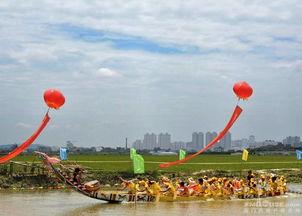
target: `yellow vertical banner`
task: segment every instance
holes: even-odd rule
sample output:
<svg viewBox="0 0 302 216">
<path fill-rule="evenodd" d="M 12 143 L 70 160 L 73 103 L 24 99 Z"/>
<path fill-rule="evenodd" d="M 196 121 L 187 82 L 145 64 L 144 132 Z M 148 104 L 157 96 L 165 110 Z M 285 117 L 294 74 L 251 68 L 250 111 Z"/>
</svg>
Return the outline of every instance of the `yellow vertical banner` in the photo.
<svg viewBox="0 0 302 216">
<path fill-rule="evenodd" d="M 248 155 L 249 153 L 245 148 L 242 153 L 242 160 L 247 161 L 248 159 Z"/>
</svg>

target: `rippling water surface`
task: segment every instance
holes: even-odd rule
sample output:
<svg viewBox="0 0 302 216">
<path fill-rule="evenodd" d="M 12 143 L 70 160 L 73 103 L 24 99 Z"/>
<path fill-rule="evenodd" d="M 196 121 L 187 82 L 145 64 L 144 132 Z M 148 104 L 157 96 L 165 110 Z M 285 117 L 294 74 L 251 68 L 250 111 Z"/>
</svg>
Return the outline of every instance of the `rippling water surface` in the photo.
<svg viewBox="0 0 302 216">
<path fill-rule="evenodd" d="M 275 197 L 262 199 L 242 200 L 209 201 L 191 202 L 178 202 L 144 203 L 136 204 L 132 203 L 114 204 L 109 204 L 88 198 L 75 192 L 50 191 L 48 192 L 24 192 L 0 193 L 0 215 L 25 216 L 33 216 L 37 215 L 50 216 L 79 216 L 86 215 L 90 216 L 107 215 L 139 216 L 158 215 L 230 215 L 234 216 L 237 215 L 302 215 L 302 195 L 294 194 L 291 193 L 281 197 Z M 302 185 L 290 185 L 296 191 L 302 191 Z"/>
</svg>

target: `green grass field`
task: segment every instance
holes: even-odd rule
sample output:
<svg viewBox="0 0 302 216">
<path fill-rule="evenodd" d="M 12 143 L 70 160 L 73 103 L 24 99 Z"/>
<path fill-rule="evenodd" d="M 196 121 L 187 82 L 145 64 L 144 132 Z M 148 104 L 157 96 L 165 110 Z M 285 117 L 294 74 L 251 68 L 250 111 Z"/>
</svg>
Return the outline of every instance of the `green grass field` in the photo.
<svg viewBox="0 0 302 216">
<path fill-rule="evenodd" d="M 295 156 L 258 156 L 250 155 L 247 162 L 241 161 L 241 155 L 208 155 L 204 154 L 193 159 L 184 164 L 174 166 L 163 170 L 167 171 L 177 172 L 181 171 L 188 172 L 193 172 L 212 169 L 217 170 L 232 170 L 237 171 L 249 169 L 255 170 L 264 169 L 298 168 L 302 169 L 302 161 L 298 161 Z M 128 155 L 94 155 L 69 155 L 69 161 L 75 161 L 85 167 L 96 170 L 113 171 L 132 171 L 132 163 Z M 179 158 L 176 156 L 157 156 L 147 155 L 144 156 L 145 162 L 145 167 L 146 171 L 162 170 L 158 167 L 161 162 L 173 161 Z M 21 161 L 36 162 L 40 160 L 32 155 L 25 155 L 23 156 L 19 156 L 13 160 L 16 161 Z"/>
</svg>

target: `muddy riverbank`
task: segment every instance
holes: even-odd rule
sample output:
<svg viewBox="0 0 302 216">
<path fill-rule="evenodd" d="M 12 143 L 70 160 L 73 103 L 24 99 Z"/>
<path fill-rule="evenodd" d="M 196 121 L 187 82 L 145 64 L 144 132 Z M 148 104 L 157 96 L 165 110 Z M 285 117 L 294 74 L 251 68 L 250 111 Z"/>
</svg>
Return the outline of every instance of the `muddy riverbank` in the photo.
<svg viewBox="0 0 302 216">
<path fill-rule="evenodd" d="M 60 182 L 56 177 L 46 172 L 47 173 L 41 174 L 32 174 L 28 175 L 16 174 L 11 175 L 9 174 L 0 174 L 0 190 L 7 190 L 38 189 L 60 189 L 65 188 L 65 185 Z M 198 178 L 198 177 L 206 175 L 210 177 L 212 176 L 223 177 L 238 177 L 243 178 L 247 175 L 247 170 L 239 171 L 230 171 L 210 170 L 191 173 L 185 173 L 177 172 L 179 173 L 165 172 L 150 172 L 140 176 L 144 178 L 155 180 L 159 180 L 160 176 L 164 175 L 170 178 L 175 178 L 179 177 L 183 178 L 192 177 Z M 132 173 L 128 172 L 114 172 L 94 171 L 87 172 L 82 176 L 84 177 L 83 181 L 87 181 L 96 179 L 99 180 L 102 185 L 108 187 L 118 187 L 120 183 L 119 177 L 122 177 L 126 179 L 132 179 L 138 176 Z M 288 183 L 302 183 L 302 174 L 301 169 L 277 169 L 273 170 L 258 170 L 254 173 L 272 173 L 278 175 L 282 175 L 286 178 Z"/>
</svg>

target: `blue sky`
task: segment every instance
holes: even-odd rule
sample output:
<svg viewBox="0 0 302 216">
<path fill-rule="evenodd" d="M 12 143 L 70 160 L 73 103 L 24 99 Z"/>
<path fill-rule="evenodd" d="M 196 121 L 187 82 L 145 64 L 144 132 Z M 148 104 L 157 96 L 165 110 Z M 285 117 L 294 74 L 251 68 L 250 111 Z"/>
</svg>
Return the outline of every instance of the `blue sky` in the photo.
<svg viewBox="0 0 302 216">
<path fill-rule="evenodd" d="M 52 119 L 50 125 L 37 142 L 49 145 L 64 145 L 67 140 L 77 140 L 76 144 L 86 146 L 115 146 L 123 144 L 126 136 L 131 143 L 136 139 L 141 139 L 146 132 L 168 132 L 172 134 L 172 140 L 190 141 L 192 131 L 219 131 L 223 127 L 237 101 L 231 88 L 236 81 L 245 80 L 254 87 L 254 95 L 249 101 L 242 103 L 244 111 L 238 122 L 232 130 L 233 139 L 246 137 L 253 133 L 258 140 L 273 139 L 280 140 L 288 135 L 302 135 L 300 125 L 302 121 L 301 110 L 302 75 L 301 16 L 302 3 L 298 1 L 244 1 L 228 0 L 216 2 L 207 0 L 199 1 L 150 1 L 130 1 L 126 4 L 116 0 L 103 2 L 78 0 L 74 1 L 11 1 L 5 0 L 0 2 L 0 79 L 1 101 L 0 144 L 22 142 L 38 125 L 46 109 L 42 96 L 46 88 L 58 88 L 66 95 L 66 103 L 60 111 L 51 111 Z"/>
<path fill-rule="evenodd" d="M 181 45 L 163 44 L 150 40 L 141 37 L 130 35 L 125 35 L 118 33 L 106 32 L 99 30 L 94 29 L 80 26 L 75 26 L 66 24 L 62 24 L 57 26 L 54 26 L 54 30 L 57 30 L 60 34 L 60 32 L 66 35 L 67 38 L 71 38 L 74 40 L 80 40 L 85 42 L 96 43 L 100 43 L 107 42 L 111 44 L 112 48 L 123 50 L 134 50 L 162 54 L 201 54 L 200 48 L 196 47 Z"/>
</svg>

